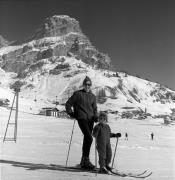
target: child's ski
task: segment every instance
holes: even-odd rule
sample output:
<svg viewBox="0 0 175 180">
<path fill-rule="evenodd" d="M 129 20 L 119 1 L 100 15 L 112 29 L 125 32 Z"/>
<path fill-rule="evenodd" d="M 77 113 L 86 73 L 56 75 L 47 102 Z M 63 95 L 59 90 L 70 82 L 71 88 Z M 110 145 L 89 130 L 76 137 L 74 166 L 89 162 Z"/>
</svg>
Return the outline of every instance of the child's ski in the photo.
<svg viewBox="0 0 175 180">
<path fill-rule="evenodd" d="M 138 173 L 129 173 L 121 172 L 117 170 L 114 169 L 110 171 L 112 173 L 119 176 L 126 177 L 141 178 L 145 178 L 150 176 L 151 174 L 152 176 L 152 172 L 150 172 L 147 174 L 148 171 L 146 169 L 144 172 Z"/>
</svg>

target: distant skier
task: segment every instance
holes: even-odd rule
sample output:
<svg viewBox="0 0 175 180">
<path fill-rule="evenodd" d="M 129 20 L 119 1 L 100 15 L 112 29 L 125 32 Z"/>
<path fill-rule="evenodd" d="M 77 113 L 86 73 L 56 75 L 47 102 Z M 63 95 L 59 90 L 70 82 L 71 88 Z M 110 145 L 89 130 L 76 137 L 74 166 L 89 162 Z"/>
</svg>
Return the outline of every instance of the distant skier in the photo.
<svg viewBox="0 0 175 180">
<path fill-rule="evenodd" d="M 125 140 L 128 140 L 128 133 L 125 133 Z"/>
<path fill-rule="evenodd" d="M 107 123 L 107 114 L 103 112 L 102 111 L 99 115 L 99 123 L 94 127 L 93 132 L 93 136 L 94 136 L 96 140 L 96 144 L 98 152 L 99 158 L 99 162 L 100 168 L 99 173 L 106 174 L 110 173 L 108 171 L 112 170 L 112 168 L 110 166 L 110 164 L 112 156 L 112 151 L 110 142 L 110 138 L 113 137 L 121 137 L 121 134 L 119 133 L 113 134 L 115 133 L 111 133 L 111 130 L 108 124 Z"/>
<path fill-rule="evenodd" d="M 151 140 L 155 139 L 154 138 L 154 133 L 152 131 L 151 136 Z"/>
</svg>

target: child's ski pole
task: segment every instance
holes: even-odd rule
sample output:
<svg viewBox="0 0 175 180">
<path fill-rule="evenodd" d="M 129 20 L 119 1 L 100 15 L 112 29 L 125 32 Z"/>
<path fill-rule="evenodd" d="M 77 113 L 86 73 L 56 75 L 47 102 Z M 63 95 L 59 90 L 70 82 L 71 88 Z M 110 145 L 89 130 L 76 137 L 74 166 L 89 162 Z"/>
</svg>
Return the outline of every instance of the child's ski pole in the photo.
<svg viewBox="0 0 175 180">
<path fill-rule="evenodd" d="M 113 167 L 114 161 L 116 153 L 117 146 L 118 144 L 118 138 L 119 140 L 118 136 L 117 139 L 115 149 L 113 158 L 112 163 L 112 169 Z"/>
</svg>

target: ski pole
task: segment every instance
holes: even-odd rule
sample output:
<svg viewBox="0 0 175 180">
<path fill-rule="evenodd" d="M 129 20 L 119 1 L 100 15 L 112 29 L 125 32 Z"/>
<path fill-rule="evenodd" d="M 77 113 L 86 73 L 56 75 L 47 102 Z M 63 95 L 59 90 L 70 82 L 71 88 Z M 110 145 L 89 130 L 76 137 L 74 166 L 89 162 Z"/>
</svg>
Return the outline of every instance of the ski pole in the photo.
<svg viewBox="0 0 175 180">
<path fill-rule="evenodd" d="M 116 151 L 118 143 L 118 136 L 117 139 L 115 149 L 113 158 L 112 163 L 112 169 L 113 167 L 114 161 L 116 153 Z"/>
<path fill-rule="evenodd" d="M 71 135 L 69 145 L 67 156 L 66 163 L 66 168 L 67 166 L 69 156 L 70 148 L 72 140 L 74 129 L 76 119 L 74 119 L 74 121 Z"/>
<path fill-rule="evenodd" d="M 97 169 L 97 142 L 95 137 L 95 168 Z M 96 177 L 97 175 L 97 171 L 96 172 Z"/>
</svg>

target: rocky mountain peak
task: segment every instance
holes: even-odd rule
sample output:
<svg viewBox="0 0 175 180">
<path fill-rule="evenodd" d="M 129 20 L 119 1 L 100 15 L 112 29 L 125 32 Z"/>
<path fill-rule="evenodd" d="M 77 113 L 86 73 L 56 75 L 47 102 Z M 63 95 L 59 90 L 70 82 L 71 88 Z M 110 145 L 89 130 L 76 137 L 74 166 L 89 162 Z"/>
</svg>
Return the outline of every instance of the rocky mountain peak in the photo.
<svg viewBox="0 0 175 180">
<path fill-rule="evenodd" d="M 39 39 L 45 37 L 52 37 L 65 35 L 71 32 L 82 33 L 79 23 L 77 20 L 66 15 L 54 15 L 54 16 L 46 18 L 40 27 L 36 32 L 32 38 L 33 39 Z"/>
</svg>

